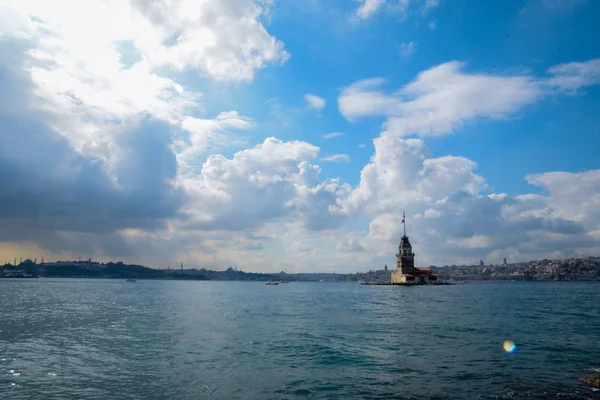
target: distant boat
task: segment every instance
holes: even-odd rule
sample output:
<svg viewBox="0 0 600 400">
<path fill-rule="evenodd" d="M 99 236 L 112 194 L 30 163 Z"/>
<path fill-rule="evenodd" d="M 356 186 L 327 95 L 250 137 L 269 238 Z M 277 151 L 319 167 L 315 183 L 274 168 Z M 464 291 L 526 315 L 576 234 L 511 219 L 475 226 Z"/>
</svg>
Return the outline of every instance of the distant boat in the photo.
<svg viewBox="0 0 600 400">
<path fill-rule="evenodd" d="M 277 285 L 280 283 L 272 281 L 269 281 L 265 284 L 268 285 Z"/>
<path fill-rule="evenodd" d="M 127 279 L 126 282 L 136 282 L 136 280 L 131 278 L 129 279 Z"/>
</svg>

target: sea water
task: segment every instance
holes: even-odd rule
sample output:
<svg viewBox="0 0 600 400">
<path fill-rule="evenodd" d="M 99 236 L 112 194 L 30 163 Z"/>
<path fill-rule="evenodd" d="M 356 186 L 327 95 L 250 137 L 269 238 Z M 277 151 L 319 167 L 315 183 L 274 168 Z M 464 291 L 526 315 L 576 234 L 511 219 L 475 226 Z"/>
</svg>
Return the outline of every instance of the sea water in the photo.
<svg viewBox="0 0 600 400">
<path fill-rule="evenodd" d="M 364 286 L 353 283 L 293 283 L 268 286 L 261 282 L 139 281 L 132 283 L 116 280 L 72 279 L 0 280 L 0 399 L 393 399 L 600 398 L 598 393 L 578 382 L 577 378 L 600 370 L 600 284 L 571 282 L 525 283 L 471 283 L 462 285 L 418 287 Z M 505 340 L 514 341 L 513 352 L 506 351 Z"/>
</svg>

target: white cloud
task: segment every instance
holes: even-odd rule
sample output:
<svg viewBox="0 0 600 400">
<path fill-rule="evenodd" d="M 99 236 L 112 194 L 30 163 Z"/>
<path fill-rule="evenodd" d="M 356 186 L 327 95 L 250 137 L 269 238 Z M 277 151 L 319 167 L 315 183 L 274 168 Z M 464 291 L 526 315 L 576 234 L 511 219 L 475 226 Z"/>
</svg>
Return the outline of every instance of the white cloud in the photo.
<svg viewBox="0 0 600 400">
<path fill-rule="evenodd" d="M 204 119 L 192 117 L 185 117 L 181 123 L 181 129 L 189 133 L 189 145 L 184 143 L 180 145 L 181 149 L 181 156 L 188 158 L 199 154 L 208 150 L 217 150 L 221 147 L 230 142 L 223 134 L 232 130 L 245 130 L 253 128 L 255 124 L 253 120 L 247 117 L 240 116 L 237 111 L 221 112 L 215 119 Z"/>
<path fill-rule="evenodd" d="M 299 141 L 284 142 L 274 138 L 268 138 L 264 142 L 246 150 L 238 152 L 230 160 L 221 155 L 210 155 L 198 175 L 182 178 L 181 183 L 192 195 L 186 211 L 190 216 L 185 229 L 212 230 L 237 230 L 254 229 L 262 226 L 271 220 L 287 220 L 291 218 L 303 221 L 305 228 L 317 230 L 325 229 L 330 225 L 335 225 L 344 217 L 337 215 L 330 215 L 329 206 L 335 206 L 337 197 L 347 189 L 336 180 L 328 180 L 321 182 L 319 178 L 320 168 L 310 163 L 317 156 L 319 148 L 308 143 Z"/>
<path fill-rule="evenodd" d="M 541 197 L 536 200 L 543 200 L 553 211 L 553 215 L 566 219 L 582 223 L 586 228 L 593 229 L 600 225 L 600 170 L 592 170 L 578 173 L 556 172 L 528 175 L 526 179 L 528 183 L 542 187 L 552 195 L 550 199 L 546 199 Z"/>
<path fill-rule="evenodd" d="M 361 19 L 366 19 L 370 17 L 380 10 L 385 4 L 386 0 L 360 0 L 361 4 L 356 11 L 355 16 Z"/>
<path fill-rule="evenodd" d="M 320 110 L 324 109 L 325 105 L 326 105 L 326 101 L 322 98 L 312 94 L 306 94 L 304 97 L 306 102 L 307 102 L 308 107 L 315 109 L 320 111 Z"/>
<path fill-rule="evenodd" d="M 344 133 L 342 132 L 334 132 L 323 135 L 324 140 L 325 139 L 330 139 L 340 137 L 344 135 Z"/>
<path fill-rule="evenodd" d="M 398 106 L 399 101 L 394 98 L 376 90 L 385 83 L 385 79 L 381 78 L 373 78 L 359 81 L 344 89 L 341 95 L 338 99 L 338 104 L 339 110 L 344 117 L 351 121 L 358 118 L 373 115 L 385 116 L 394 113 Z"/>
<path fill-rule="evenodd" d="M 405 42 L 401 43 L 400 47 L 400 51 L 403 56 L 408 57 L 414 54 L 416 50 L 416 43 L 412 41 L 410 42 Z"/>
<path fill-rule="evenodd" d="M 20 1 L 4 0 L 8 6 L 19 13 L 24 25 L 13 28 L 9 34 L 18 33 L 28 28 L 31 36 L 47 36 L 46 43 L 66 48 L 91 64 L 103 60 L 96 50 L 113 48 L 116 42 L 125 41 L 131 44 L 151 69 L 163 66 L 169 66 L 181 70 L 198 70 L 216 80 L 229 81 L 252 81 L 255 71 L 271 63 L 284 62 L 289 56 L 282 43 L 269 34 L 260 21 L 261 16 L 266 13 L 269 2 L 246 0 L 160 0 L 149 2 L 138 0 L 123 1 L 119 0 L 75 2 L 68 0 L 58 0 L 51 3 L 41 0 L 28 0 Z M 30 16 L 43 21 L 38 23 L 27 23 Z M 96 70 L 101 70 L 103 65 L 96 65 Z"/>
<path fill-rule="evenodd" d="M 321 158 L 322 161 L 331 162 L 350 162 L 350 156 L 345 154 L 333 154 L 335 155 L 328 156 Z"/>
<path fill-rule="evenodd" d="M 582 62 L 573 62 L 557 65 L 550 68 L 547 72 L 554 77 L 548 78 L 548 85 L 564 91 L 575 91 L 584 87 L 595 85 L 600 83 L 600 58 Z"/>
<path fill-rule="evenodd" d="M 541 84 L 529 76 L 509 76 L 462 73 L 463 64 L 458 62 L 449 62 L 421 72 L 414 81 L 406 85 L 394 94 L 384 93 L 380 88 L 384 81 L 380 78 L 358 82 L 344 89 L 338 101 L 340 111 L 349 121 L 367 115 L 379 115 L 388 117 L 387 130 L 401 136 L 417 134 L 421 136 L 450 134 L 458 127 L 468 120 L 479 117 L 494 118 L 502 118 L 537 100 L 542 94 Z"/>
<path fill-rule="evenodd" d="M 432 32 L 436 30 L 437 26 L 437 25 L 436 21 L 431 21 L 428 25 L 429 30 Z"/>
<path fill-rule="evenodd" d="M 600 226 L 600 171 L 588 171 L 584 173 L 553 173 L 528 176 L 528 182 L 542 186 L 548 192 L 548 196 L 530 195 L 511 197 L 504 194 L 485 194 L 487 186 L 483 178 L 475 173 L 476 165 L 473 161 L 460 157 L 447 156 L 434 158 L 421 139 L 401 139 L 385 131 L 374 141 L 375 153 L 362 171 L 359 185 L 347 196 L 338 200 L 342 213 L 349 215 L 368 215 L 370 220 L 368 234 L 354 240 L 378 261 L 390 263 L 393 259 L 393 249 L 402 233 L 402 210 L 407 209 L 407 229 L 416 252 L 418 265 L 464 263 L 475 263 L 480 259 L 497 258 L 488 261 L 498 262 L 505 256 L 515 260 L 526 260 L 546 257 L 551 254 L 561 257 L 591 254 L 600 250 L 600 242 L 593 234 Z"/>
<path fill-rule="evenodd" d="M 424 6 L 425 10 L 433 9 L 434 8 L 438 6 L 440 2 L 440 0 L 425 0 L 425 4 Z"/>
<path fill-rule="evenodd" d="M 423 216 L 426 218 L 436 218 L 441 216 L 442 214 L 441 212 L 437 210 L 432 208 L 427 208 L 423 214 Z"/>
<path fill-rule="evenodd" d="M 337 250 L 342 253 L 357 253 L 365 251 L 364 247 L 360 244 L 360 238 L 353 236 L 343 238 L 339 240 L 337 246 Z"/>
<path fill-rule="evenodd" d="M 364 148 L 367 146 L 364 144 L 359 144 L 358 147 L 360 148 Z"/>
<path fill-rule="evenodd" d="M 486 249 L 490 246 L 491 242 L 489 238 L 484 235 L 475 235 L 470 237 L 457 239 L 453 238 L 448 238 L 448 244 L 452 246 L 463 248 L 467 248 Z"/>
<path fill-rule="evenodd" d="M 382 87 L 385 82 L 384 78 L 375 78 L 359 81 L 345 88 L 338 99 L 338 107 L 343 116 L 350 121 L 367 116 L 380 116 L 388 118 L 385 124 L 387 131 L 400 136 L 418 135 L 422 137 L 445 135 L 452 133 L 468 121 L 479 118 L 503 119 L 546 96 L 556 92 L 556 89 L 572 91 L 600 83 L 600 58 L 585 62 L 562 64 L 550 68 L 548 72 L 552 77 L 537 78 L 527 75 L 497 75 L 462 72 L 466 64 L 455 61 L 448 62 L 420 72 L 414 80 L 391 94 L 384 92 Z"/>
<path fill-rule="evenodd" d="M 365 20 L 384 10 L 396 14 L 400 15 L 401 18 L 405 18 L 410 9 L 413 9 L 420 14 L 424 14 L 431 10 L 439 5 L 439 0 L 355 0 L 361 4 L 355 11 L 352 20 Z"/>
<path fill-rule="evenodd" d="M 227 128 L 244 128 L 227 124 L 235 119 L 209 121 L 194 116 L 203 110 L 199 102 L 200 94 L 186 89 L 172 79 L 161 76 L 159 67 L 168 66 L 183 70 L 196 70 L 213 79 L 221 81 L 247 81 L 252 79 L 255 72 L 268 64 L 285 60 L 287 56 L 282 44 L 269 34 L 259 20 L 268 7 L 268 2 L 254 2 L 250 0 L 185 0 L 144 2 L 140 0 L 117 1 L 92 0 L 84 2 L 61 0 L 51 3 L 39 0 L 5 1 L 6 7 L 0 9 L 0 20 L 11 20 L 11 24 L 4 25 L 0 35 L 26 38 L 28 50 L 22 64 L 31 74 L 33 88 L 32 107 L 54 114 L 53 130 L 66 138 L 78 152 L 102 159 L 107 164 L 114 164 L 120 156 L 117 136 L 125 131 L 118 126 L 146 117 L 158 119 L 191 132 L 188 154 L 198 152 Z M 218 23 L 213 19 L 209 15 L 219 15 Z"/>
<path fill-rule="evenodd" d="M 361 172 L 361 184 L 341 203 L 346 213 L 366 212 L 370 214 L 393 213 L 412 204 L 425 202 L 432 204 L 443 200 L 455 191 L 464 191 L 468 193 L 477 193 L 484 183 L 483 178 L 473 173 L 477 164 L 465 158 L 448 156 L 433 159 L 430 152 L 422 140 L 416 139 L 403 140 L 384 132 L 380 137 L 374 140 L 375 154 Z"/>
</svg>

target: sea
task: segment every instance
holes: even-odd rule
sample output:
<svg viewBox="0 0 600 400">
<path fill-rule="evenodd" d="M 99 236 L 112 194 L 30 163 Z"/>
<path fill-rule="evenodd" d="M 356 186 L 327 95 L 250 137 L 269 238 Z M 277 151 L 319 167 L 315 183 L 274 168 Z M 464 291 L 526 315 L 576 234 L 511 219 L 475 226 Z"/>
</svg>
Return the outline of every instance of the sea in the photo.
<svg viewBox="0 0 600 400">
<path fill-rule="evenodd" d="M 0 279 L 0 399 L 436 399 L 600 399 L 600 393 L 577 381 L 579 377 L 600 372 L 600 283 L 572 282 L 500 283 L 470 283 L 451 286 L 365 286 L 354 283 L 298 282 L 268 286 L 261 282 L 174 281 L 142 280 L 132 283 L 115 279 Z M 516 347 L 511 354 L 502 347 L 505 340 L 512 340 Z"/>
</svg>

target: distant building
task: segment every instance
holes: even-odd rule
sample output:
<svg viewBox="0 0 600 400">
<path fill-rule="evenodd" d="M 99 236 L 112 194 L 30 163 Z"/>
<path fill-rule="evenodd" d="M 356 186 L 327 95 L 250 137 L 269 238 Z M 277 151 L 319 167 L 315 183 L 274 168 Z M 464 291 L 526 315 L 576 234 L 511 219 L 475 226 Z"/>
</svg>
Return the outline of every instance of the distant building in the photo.
<svg viewBox="0 0 600 400">
<path fill-rule="evenodd" d="M 384 269 L 385 273 L 386 272 L 388 271 L 388 267 L 387 264 L 385 264 Z"/>
<path fill-rule="evenodd" d="M 507 265 L 507 259 L 505 258 L 503 258 L 503 264 L 506 265 Z"/>
<path fill-rule="evenodd" d="M 406 234 L 405 214 L 403 213 L 402 223 L 404 226 L 404 235 L 403 235 L 396 255 L 397 259 L 397 267 L 395 271 L 392 271 L 391 278 L 391 283 L 408 283 L 425 284 L 437 281 L 437 275 L 432 272 L 431 268 L 418 268 L 414 266 L 414 259 L 415 255 L 412 251 L 412 247 Z"/>
<path fill-rule="evenodd" d="M 479 263 L 480 267 L 484 267 L 484 264 L 485 266 L 483 259 L 482 261 L 481 259 Z"/>
</svg>

